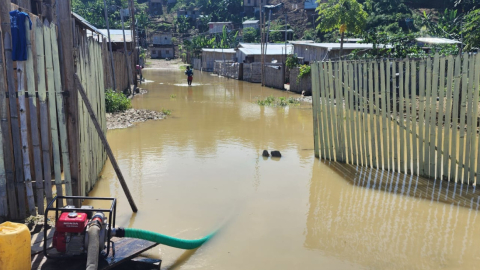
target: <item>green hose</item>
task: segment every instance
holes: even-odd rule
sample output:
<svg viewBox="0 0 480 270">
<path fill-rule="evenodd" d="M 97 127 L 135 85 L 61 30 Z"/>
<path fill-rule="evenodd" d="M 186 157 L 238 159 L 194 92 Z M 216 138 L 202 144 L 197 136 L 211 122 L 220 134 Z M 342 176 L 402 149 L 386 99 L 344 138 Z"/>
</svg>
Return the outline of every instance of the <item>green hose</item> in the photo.
<svg viewBox="0 0 480 270">
<path fill-rule="evenodd" d="M 124 237 L 134 238 L 141 239 L 154 242 L 165 245 L 181 249 L 195 249 L 199 247 L 209 240 L 214 236 L 216 232 L 210 234 L 200 239 L 192 240 L 181 239 L 161 234 L 149 231 L 139 229 L 127 228 L 120 228 L 120 230 L 124 230 Z"/>
</svg>

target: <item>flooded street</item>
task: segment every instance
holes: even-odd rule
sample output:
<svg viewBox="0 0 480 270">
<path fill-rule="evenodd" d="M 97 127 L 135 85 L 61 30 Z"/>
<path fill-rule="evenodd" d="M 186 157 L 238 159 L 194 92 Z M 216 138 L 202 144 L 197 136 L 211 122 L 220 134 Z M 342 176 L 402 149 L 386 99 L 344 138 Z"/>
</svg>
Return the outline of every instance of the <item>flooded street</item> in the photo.
<svg viewBox="0 0 480 270">
<path fill-rule="evenodd" d="M 421 199 L 401 194 L 411 194 L 418 186 L 414 178 L 390 179 L 392 193 L 376 188 L 386 178 L 382 174 L 359 168 L 351 179 L 314 157 L 311 104 L 303 103 L 299 106 L 281 107 L 263 107 L 256 104 L 257 98 L 300 96 L 286 92 L 261 87 L 257 84 L 227 79 L 196 71 L 192 88 L 187 86 L 185 75 L 179 70 L 144 70 L 144 76 L 152 82 L 143 85 L 150 93 L 134 98 L 133 107 L 159 111 L 163 109 L 171 110 L 172 115 L 163 120 L 141 123 L 131 128 L 108 131 L 107 137 L 139 210 L 137 214 L 132 213 L 111 164 L 107 161 L 100 180 L 90 196 L 118 197 L 119 201 L 116 225 L 148 230 L 186 239 L 200 238 L 219 228 L 218 234 L 209 242 L 196 251 L 185 251 L 164 246 L 149 253 L 153 257 L 162 257 L 162 269 L 399 269 L 474 269 L 480 266 L 480 220 L 477 209 L 477 198 L 463 204 L 438 202 L 436 194 Z M 281 151 L 282 159 L 265 158 L 260 155 L 264 149 Z M 366 188 L 358 183 L 368 180 L 374 183 Z"/>
</svg>

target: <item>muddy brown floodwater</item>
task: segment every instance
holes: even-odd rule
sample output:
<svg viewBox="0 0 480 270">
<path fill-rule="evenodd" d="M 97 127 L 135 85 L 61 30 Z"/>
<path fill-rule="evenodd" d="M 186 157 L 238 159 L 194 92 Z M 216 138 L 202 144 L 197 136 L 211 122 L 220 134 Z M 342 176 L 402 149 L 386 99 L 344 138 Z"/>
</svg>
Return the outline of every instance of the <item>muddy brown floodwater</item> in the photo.
<svg viewBox="0 0 480 270">
<path fill-rule="evenodd" d="M 258 97 L 277 96 L 299 96 L 245 82 L 216 77 L 208 73 L 195 72 L 193 87 L 188 87 L 183 72 L 176 70 L 151 70 L 143 72 L 149 81 L 145 86 L 149 93 L 133 100 L 133 107 L 159 111 L 165 108 L 173 112 L 166 120 L 141 123 L 131 128 L 108 131 L 108 139 L 139 209 L 137 215 L 132 213 L 110 163 L 106 164 L 101 179 L 90 195 L 118 197 L 119 201 L 117 225 L 150 230 L 177 237 L 192 239 L 201 237 L 222 226 L 216 237 L 196 251 L 185 251 L 163 246 L 152 251 L 147 255 L 162 258 L 162 269 L 407 269 L 475 269 L 480 267 L 480 223 L 476 197 L 469 203 L 441 203 L 433 193 L 422 199 L 400 194 L 416 192 L 417 184 L 408 179 L 389 186 L 397 192 L 386 192 L 369 185 L 361 188 L 326 163 L 314 158 L 311 103 L 285 108 L 261 107 L 255 103 Z M 282 151 L 282 159 L 262 158 L 263 149 Z M 378 174 L 365 173 L 363 178 L 378 184 Z"/>
</svg>

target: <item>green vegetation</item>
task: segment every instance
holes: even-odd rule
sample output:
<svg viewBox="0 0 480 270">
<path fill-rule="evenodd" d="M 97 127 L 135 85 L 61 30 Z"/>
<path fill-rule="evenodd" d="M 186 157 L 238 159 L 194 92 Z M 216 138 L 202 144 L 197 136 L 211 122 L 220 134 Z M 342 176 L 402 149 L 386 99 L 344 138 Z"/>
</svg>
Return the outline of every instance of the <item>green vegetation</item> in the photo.
<svg viewBox="0 0 480 270">
<path fill-rule="evenodd" d="M 175 94 L 173 94 L 169 96 L 171 97 L 169 98 L 175 99 L 177 96 Z"/>
<path fill-rule="evenodd" d="M 288 99 L 284 97 L 279 97 L 278 99 L 274 98 L 276 97 L 270 96 L 262 100 L 261 99 L 257 100 L 257 104 L 261 106 L 267 106 L 278 107 L 276 106 L 284 107 L 290 105 L 299 105 L 300 103 L 299 101 L 292 97 L 289 97 Z"/>
<path fill-rule="evenodd" d="M 108 113 L 122 112 L 125 111 L 131 108 L 131 100 L 127 98 L 124 94 L 120 93 L 118 93 L 110 89 L 108 89 L 105 94 L 105 101 L 107 114 Z"/>
<path fill-rule="evenodd" d="M 302 65 L 301 67 L 300 65 L 299 73 L 297 77 L 297 81 L 298 83 L 300 79 L 305 77 L 309 75 L 310 75 L 311 71 L 311 66 L 309 65 Z"/>
<path fill-rule="evenodd" d="M 363 10 L 363 5 L 354 0 L 328 0 L 328 2 L 320 4 L 317 9 L 319 16 L 318 21 L 320 22 L 317 28 L 324 32 L 327 32 L 339 29 L 341 36 L 341 42 L 340 55 L 342 55 L 345 32 L 347 31 L 354 34 L 359 34 L 363 32 L 367 20 L 368 14 Z"/>
<path fill-rule="evenodd" d="M 241 12 L 243 9 L 242 5 L 243 1 L 241 0 L 222 0 L 218 1 L 208 0 L 177 0 L 176 4 L 169 11 L 176 11 L 183 8 L 197 8 L 206 15 L 211 16 L 211 21 L 219 22 L 220 21 L 231 21 L 234 23 L 241 23 L 242 19 Z"/>
<path fill-rule="evenodd" d="M 292 69 L 299 66 L 299 60 L 296 54 L 291 54 L 293 55 L 288 55 L 286 61 L 286 66 L 288 69 Z"/>
<path fill-rule="evenodd" d="M 475 47 L 480 47 L 480 9 L 478 9 L 471 12 L 467 15 L 465 20 L 466 22 L 464 26 L 463 32 L 465 36 L 465 43 L 467 44 L 467 48 L 466 49 L 468 50 Z"/>
<path fill-rule="evenodd" d="M 260 33 L 259 29 L 251 28 L 253 27 L 243 28 L 243 42 L 250 43 L 256 43 L 260 42 Z"/>
<path fill-rule="evenodd" d="M 162 113 L 165 115 L 171 115 L 171 110 L 166 109 L 162 109 Z"/>
</svg>

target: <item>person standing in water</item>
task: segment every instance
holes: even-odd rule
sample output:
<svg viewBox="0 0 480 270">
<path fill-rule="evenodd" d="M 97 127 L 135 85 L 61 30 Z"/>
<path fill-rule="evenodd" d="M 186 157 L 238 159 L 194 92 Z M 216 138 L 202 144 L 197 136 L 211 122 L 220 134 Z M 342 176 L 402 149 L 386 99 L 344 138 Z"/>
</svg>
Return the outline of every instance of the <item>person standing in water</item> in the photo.
<svg viewBox="0 0 480 270">
<path fill-rule="evenodd" d="M 189 76 L 187 78 L 188 85 L 190 86 L 192 85 L 193 77 L 193 71 L 188 65 L 185 72 L 185 75 Z"/>
</svg>

